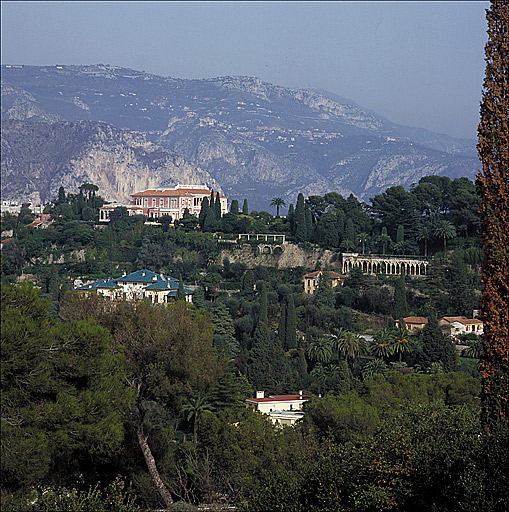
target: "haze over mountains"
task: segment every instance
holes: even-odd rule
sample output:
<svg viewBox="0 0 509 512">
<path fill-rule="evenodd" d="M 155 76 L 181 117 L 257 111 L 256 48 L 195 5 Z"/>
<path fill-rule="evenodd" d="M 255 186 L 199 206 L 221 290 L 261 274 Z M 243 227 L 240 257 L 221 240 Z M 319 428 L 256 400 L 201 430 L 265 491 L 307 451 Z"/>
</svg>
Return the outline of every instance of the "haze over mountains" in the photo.
<svg viewBox="0 0 509 512">
<path fill-rule="evenodd" d="M 345 99 L 323 91 L 285 88 L 250 77 L 226 77 L 198 80 L 167 78 L 129 69 L 104 65 L 88 66 L 2 66 L 2 199 L 19 198 L 39 192 L 42 201 L 52 199 L 61 184 L 71 191 L 85 181 L 97 183 L 106 199 L 126 200 L 133 189 L 187 182 L 204 183 L 237 199 L 247 198 L 251 209 L 267 209 L 271 198 L 278 196 L 294 203 L 299 192 L 309 195 L 335 191 L 345 195 L 353 194 L 365 201 L 394 184 L 409 187 L 423 176 L 433 174 L 474 179 L 479 166 L 473 140 L 458 139 L 420 129 L 397 125 Z"/>
</svg>

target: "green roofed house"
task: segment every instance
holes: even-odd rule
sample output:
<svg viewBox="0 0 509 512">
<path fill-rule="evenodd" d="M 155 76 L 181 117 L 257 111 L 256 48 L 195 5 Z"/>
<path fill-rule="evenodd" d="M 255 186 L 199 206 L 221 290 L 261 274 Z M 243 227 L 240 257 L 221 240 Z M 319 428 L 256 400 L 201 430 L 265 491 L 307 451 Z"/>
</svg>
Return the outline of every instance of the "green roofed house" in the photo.
<svg viewBox="0 0 509 512">
<path fill-rule="evenodd" d="M 115 279 L 103 279 L 77 287 L 74 291 L 95 291 L 114 300 L 134 300 L 149 299 L 151 303 L 166 303 L 176 298 L 179 285 L 179 281 L 175 278 L 143 269 Z M 184 285 L 185 298 L 187 302 L 192 302 L 194 291 Z"/>
</svg>

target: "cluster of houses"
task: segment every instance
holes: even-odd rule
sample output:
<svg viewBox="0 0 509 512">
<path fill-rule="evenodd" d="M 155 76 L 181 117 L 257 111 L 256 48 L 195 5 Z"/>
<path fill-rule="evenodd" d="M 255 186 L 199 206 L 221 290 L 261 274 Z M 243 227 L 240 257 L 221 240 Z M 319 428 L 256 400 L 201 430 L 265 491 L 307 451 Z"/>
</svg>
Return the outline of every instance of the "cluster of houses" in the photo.
<svg viewBox="0 0 509 512">
<path fill-rule="evenodd" d="M 483 334 L 483 321 L 477 318 L 468 318 L 464 316 L 447 316 L 439 319 L 439 323 L 442 327 L 443 331 L 455 338 L 459 335 L 472 333 L 478 335 Z M 406 327 L 410 332 L 414 332 L 425 327 L 428 322 L 427 317 L 409 316 L 403 318 Z M 396 320 L 396 327 L 399 327 L 399 320 Z"/>
</svg>

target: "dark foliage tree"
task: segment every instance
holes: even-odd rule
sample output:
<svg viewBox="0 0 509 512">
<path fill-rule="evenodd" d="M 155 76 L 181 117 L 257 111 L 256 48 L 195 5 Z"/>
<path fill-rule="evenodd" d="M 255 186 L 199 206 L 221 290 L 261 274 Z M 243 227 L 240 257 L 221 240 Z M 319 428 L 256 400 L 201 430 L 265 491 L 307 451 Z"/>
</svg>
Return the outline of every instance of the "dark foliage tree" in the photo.
<svg viewBox="0 0 509 512">
<path fill-rule="evenodd" d="M 212 344 L 213 326 L 207 315 L 182 301 L 158 307 L 142 302 L 132 303 L 119 301 L 114 308 L 108 306 L 109 300 L 98 296 L 77 294 L 68 298 L 61 314 L 67 320 L 95 318 L 110 330 L 115 341 L 125 354 L 127 363 L 127 381 L 135 397 L 135 405 L 129 412 L 129 419 L 136 433 L 137 440 L 153 483 L 167 507 L 175 500 L 162 478 L 148 440 L 146 429 L 150 421 L 151 408 L 148 402 L 164 405 L 169 414 L 178 415 L 184 397 L 205 391 L 208 386 L 216 381 L 221 371 Z"/>
<path fill-rule="evenodd" d="M 125 359 L 115 347 L 110 333 L 91 319 L 73 319 L 62 323 L 50 315 L 50 302 L 40 299 L 38 290 L 27 284 L 14 287 L 1 287 L 1 374 L 2 446 L 1 469 L 2 492 L 29 491 L 30 487 L 53 484 L 74 485 L 80 478 L 91 484 L 101 464 L 120 448 L 124 436 L 123 413 L 133 402 L 134 395 L 125 385 Z M 90 464 L 97 466 L 90 472 Z"/>
<path fill-rule="evenodd" d="M 486 66 L 478 132 L 478 154 L 483 166 L 476 183 L 481 200 L 482 244 L 484 253 L 482 268 L 483 283 L 482 294 L 482 307 L 484 323 L 483 343 L 485 356 L 481 361 L 481 372 L 483 376 L 483 395 L 485 419 L 489 429 L 495 429 L 498 422 L 502 422 L 506 429 L 509 422 L 509 352 L 508 348 L 509 332 L 509 63 L 509 4 L 502 0 L 492 0 L 486 15 L 488 26 L 488 41 L 485 47 Z"/>
<path fill-rule="evenodd" d="M 247 198 L 245 198 L 243 203 L 242 212 L 245 215 L 249 215 L 249 210 Z"/>
</svg>

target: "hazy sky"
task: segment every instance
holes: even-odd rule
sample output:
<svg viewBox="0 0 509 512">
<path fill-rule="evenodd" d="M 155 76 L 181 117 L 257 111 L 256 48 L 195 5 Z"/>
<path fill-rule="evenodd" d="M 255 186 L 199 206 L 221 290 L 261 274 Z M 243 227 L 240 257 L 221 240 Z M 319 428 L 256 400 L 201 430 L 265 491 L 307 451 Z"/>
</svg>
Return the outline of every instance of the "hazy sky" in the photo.
<svg viewBox="0 0 509 512">
<path fill-rule="evenodd" d="M 417 126 L 460 137 L 476 138 L 484 65 L 484 45 L 487 40 L 485 14 L 490 2 L 382 2 L 259 2 L 70 2 L 23 2 L 2 0 L 1 5 L 1 64 L 52 65 L 57 64 L 108 64 L 133 68 L 155 74 L 180 78 L 207 78 L 229 75 L 256 76 L 266 81 L 284 86 L 321 88 L 351 99 L 397 123 Z"/>
</svg>

